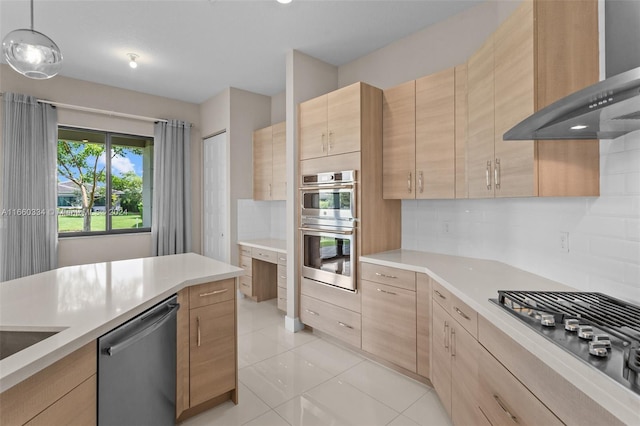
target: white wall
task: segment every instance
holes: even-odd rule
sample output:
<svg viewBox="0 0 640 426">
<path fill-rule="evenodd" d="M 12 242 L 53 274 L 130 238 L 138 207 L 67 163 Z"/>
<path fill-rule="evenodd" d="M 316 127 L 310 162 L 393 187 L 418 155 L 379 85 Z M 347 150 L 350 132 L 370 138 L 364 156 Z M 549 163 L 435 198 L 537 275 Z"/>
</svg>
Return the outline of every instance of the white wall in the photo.
<svg viewBox="0 0 640 426">
<path fill-rule="evenodd" d="M 0 91 L 27 94 L 52 101 L 112 111 L 152 117 L 186 120 L 193 124 L 191 135 L 192 150 L 191 167 L 192 187 L 195 194 L 200 192 L 200 118 L 198 105 L 89 82 L 58 76 L 48 80 L 35 80 L 24 77 L 13 71 L 6 65 L 0 63 Z M 58 250 L 58 262 L 60 266 L 151 256 L 151 242 L 150 233 L 112 236 L 97 236 L 60 238 Z M 59 124 L 102 130 L 149 136 L 153 136 L 153 123 L 58 108 Z M 192 235 L 193 251 L 200 252 L 200 197 L 194 197 L 192 215 L 193 230 Z"/>
<path fill-rule="evenodd" d="M 238 199 L 238 211 L 237 234 L 238 241 L 242 241 L 260 239 L 277 239 L 284 240 L 286 235 L 286 201 L 257 201 L 250 199 Z"/>
<path fill-rule="evenodd" d="M 640 132 L 612 141 L 601 141 L 601 196 L 596 198 L 547 198 L 431 201 L 404 201 L 402 205 L 402 248 L 407 248 L 498 260 L 581 289 L 604 292 L 629 300 L 640 301 Z M 485 3 L 399 41 L 339 68 L 340 87 L 359 80 L 386 88 L 463 62 L 516 6 L 517 2 L 498 2 Z M 570 253 L 562 253 L 559 248 L 559 232 L 569 232 Z M 450 229 L 448 234 L 443 231 L 445 221 Z"/>
<path fill-rule="evenodd" d="M 271 124 L 274 124 L 282 122 L 286 120 L 286 91 L 283 91 L 271 97 Z"/>
</svg>

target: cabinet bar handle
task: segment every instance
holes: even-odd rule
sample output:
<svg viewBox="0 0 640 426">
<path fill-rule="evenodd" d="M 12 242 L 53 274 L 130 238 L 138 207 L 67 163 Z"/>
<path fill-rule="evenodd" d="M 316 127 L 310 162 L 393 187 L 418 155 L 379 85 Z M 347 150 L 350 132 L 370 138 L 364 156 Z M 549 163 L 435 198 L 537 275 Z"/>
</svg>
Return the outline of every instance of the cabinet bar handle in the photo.
<svg viewBox="0 0 640 426">
<path fill-rule="evenodd" d="M 439 297 L 444 300 L 446 300 L 446 296 L 445 296 L 438 291 L 439 290 L 434 290 L 434 293 Z"/>
<path fill-rule="evenodd" d="M 201 336 L 200 321 L 199 317 L 196 317 L 197 327 L 197 347 L 200 347 L 201 345 Z"/>
<path fill-rule="evenodd" d="M 501 159 L 497 158 L 495 160 L 494 175 L 495 189 L 500 189 L 500 180 L 501 169 L 500 160 Z"/>
<path fill-rule="evenodd" d="M 279 300 L 287 301 L 286 300 L 288 299 L 284 298 L 279 298 Z"/>
<path fill-rule="evenodd" d="M 454 306 L 454 310 L 461 316 L 467 320 L 471 320 L 469 319 L 471 318 L 462 311 L 459 308 L 455 307 Z"/>
<path fill-rule="evenodd" d="M 447 331 L 449 326 L 447 321 L 445 321 L 444 324 L 444 345 L 445 349 L 449 349 L 448 339 L 447 341 L 448 332 Z"/>
<path fill-rule="evenodd" d="M 375 275 L 381 277 L 393 279 L 397 279 L 398 277 L 396 276 L 388 275 L 381 273 L 376 272 Z"/>
<path fill-rule="evenodd" d="M 333 131 L 329 131 L 328 142 L 328 153 L 330 153 L 332 147 Z"/>
<path fill-rule="evenodd" d="M 423 172 L 421 171 L 420 170 L 419 175 L 418 182 L 419 192 L 422 193 L 423 193 Z"/>
<path fill-rule="evenodd" d="M 505 404 L 502 402 L 500 398 L 497 394 L 493 394 L 493 396 L 496 401 L 500 407 L 504 412 L 514 423 L 518 423 L 518 421 L 517 417 L 510 413 Z"/>
<path fill-rule="evenodd" d="M 241 285 L 245 287 L 249 287 L 249 285 L 245 283 L 241 283 Z"/>
<path fill-rule="evenodd" d="M 269 197 L 273 196 L 272 195 L 272 184 L 270 184 L 268 185 L 269 191 Z"/>
<path fill-rule="evenodd" d="M 412 173 L 410 172 L 409 171 L 407 181 L 407 185 L 408 193 L 411 193 L 412 191 Z"/>
<path fill-rule="evenodd" d="M 310 314 L 315 316 L 319 316 L 319 314 L 318 313 L 308 309 L 305 309 L 306 312 Z"/>
<path fill-rule="evenodd" d="M 203 297 L 219 294 L 224 293 L 228 291 L 228 289 L 224 288 L 226 289 L 216 290 L 211 292 L 203 293 L 198 296 Z"/>
<path fill-rule="evenodd" d="M 342 327 L 344 327 L 350 329 L 354 329 L 354 327 L 339 321 L 336 323 Z"/>
<path fill-rule="evenodd" d="M 326 136 L 324 132 L 321 135 L 321 147 L 323 154 L 325 151 L 325 138 Z"/>
<path fill-rule="evenodd" d="M 451 354 L 454 358 L 456 354 L 455 347 L 455 329 L 451 329 Z"/>
<path fill-rule="evenodd" d="M 491 161 L 487 161 L 486 170 L 486 182 L 487 190 L 490 190 L 491 188 L 491 180 L 490 173 L 491 165 Z"/>
<path fill-rule="evenodd" d="M 377 291 L 380 292 L 385 293 L 391 295 L 397 295 L 397 293 L 388 291 L 383 289 L 377 288 Z"/>
<path fill-rule="evenodd" d="M 285 279 L 288 277 L 281 275 L 280 274 L 280 278 Z"/>
</svg>

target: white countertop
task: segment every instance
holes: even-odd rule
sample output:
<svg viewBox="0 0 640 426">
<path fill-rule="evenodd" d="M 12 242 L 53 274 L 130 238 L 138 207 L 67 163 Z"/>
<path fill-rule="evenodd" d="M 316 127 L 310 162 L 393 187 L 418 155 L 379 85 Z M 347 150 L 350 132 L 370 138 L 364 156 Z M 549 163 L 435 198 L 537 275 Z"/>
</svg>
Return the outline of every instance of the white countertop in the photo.
<svg viewBox="0 0 640 426">
<path fill-rule="evenodd" d="M 0 392 L 4 391 L 88 343 L 185 287 L 193 285 L 236 277 L 243 274 L 242 269 L 194 253 L 118 261 L 66 267 L 10 281 L 0 283 L 0 330 L 32 330 L 63 331 L 0 361 Z"/>
<path fill-rule="evenodd" d="M 288 253 L 287 252 L 286 245 L 286 240 L 274 239 L 257 239 L 253 240 L 238 241 L 238 244 L 265 250 L 269 250 L 284 254 Z"/>
<path fill-rule="evenodd" d="M 635 425 L 640 424 L 640 397 L 584 363 L 512 317 L 509 313 L 492 303 L 487 299 L 497 297 L 497 290 L 537 290 L 578 291 L 573 288 L 519 269 L 500 262 L 408 250 L 396 250 L 382 253 L 360 257 L 360 261 L 379 265 L 399 268 L 427 274 L 437 281 L 521 345 L 548 365 L 560 375 L 572 383 L 593 399 L 605 407 L 625 423 Z"/>
</svg>

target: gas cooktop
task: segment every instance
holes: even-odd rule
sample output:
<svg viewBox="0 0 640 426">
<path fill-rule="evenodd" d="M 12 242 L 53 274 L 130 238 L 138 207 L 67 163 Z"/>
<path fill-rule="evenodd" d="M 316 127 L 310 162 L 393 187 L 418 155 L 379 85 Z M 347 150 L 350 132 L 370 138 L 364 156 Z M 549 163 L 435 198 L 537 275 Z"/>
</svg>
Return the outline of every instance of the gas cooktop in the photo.
<svg viewBox="0 0 640 426">
<path fill-rule="evenodd" d="M 498 291 L 498 299 L 489 299 L 503 308 L 537 332 L 589 365 L 610 377 L 635 393 L 640 394 L 640 307 L 600 293 L 584 292 L 502 291 Z"/>
</svg>

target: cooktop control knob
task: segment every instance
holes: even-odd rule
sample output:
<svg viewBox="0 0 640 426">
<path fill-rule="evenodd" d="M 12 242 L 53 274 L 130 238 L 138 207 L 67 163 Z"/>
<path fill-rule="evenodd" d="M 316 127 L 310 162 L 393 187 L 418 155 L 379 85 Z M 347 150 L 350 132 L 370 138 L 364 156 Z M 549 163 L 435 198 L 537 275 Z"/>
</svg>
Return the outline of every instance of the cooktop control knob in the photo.
<svg viewBox="0 0 640 426">
<path fill-rule="evenodd" d="M 609 336 L 606 334 L 595 334 L 592 339 L 592 342 L 597 342 L 607 346 L 607 348 L 611 348 L 611 342 Z"/>
<path fill-rule="evenodd" d="M 607 343 L 596 341 L 592 341 L 590 342 L 589 343 L 589 353 L 592 355 L 599 357 L 606 357 L 608 354 L 608 347 L 610 347 L 610 342 L 607 346 Z"/>
<path fill-rule="evenodd" d="M 564 325 L 565 330 L 569 331 L 570 332 L 577 332 L 579 327 L 579 320 L 575 319 L 568 319 L 566 320 L 565 321 L 565 327 Z"/>
<path fill-rule="evenodd" d="M 554 327 L 555 325 L 555 319 L 553 315 L 547 314 L 542 314 L 540 320 L 542 325 L 548 327 Z"/>
<path fill-rule="evenodd" d="M 594 335 L 593 328 L 590 326 L 582 325 L 584 326 L 579 326 L 578 331 L 578 337 L 582 339 L 588 340 L 592 340 L 592 339 Z"/>
</svg>

